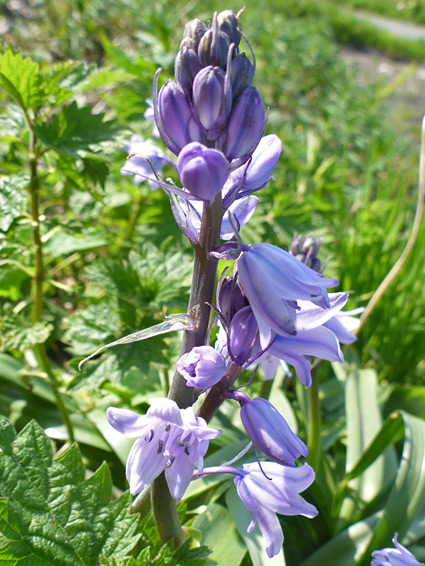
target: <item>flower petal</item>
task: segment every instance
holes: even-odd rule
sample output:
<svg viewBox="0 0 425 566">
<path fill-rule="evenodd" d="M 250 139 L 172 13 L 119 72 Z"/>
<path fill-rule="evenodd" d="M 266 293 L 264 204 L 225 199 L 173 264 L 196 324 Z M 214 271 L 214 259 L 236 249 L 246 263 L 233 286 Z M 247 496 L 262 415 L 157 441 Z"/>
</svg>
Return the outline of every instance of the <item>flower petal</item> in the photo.
<svg viewBox="0 0 425 566">
<path fill-rule="evenodd" d="M 145 415 L 140 415 L 130 410 L 111 407 L 106 410 L 106 416 L 109 423 L 113 428 L 122 434 L 131 437 L 141 436 L 146 428 L 150 426 L 151 419 Z"/>
</svg>

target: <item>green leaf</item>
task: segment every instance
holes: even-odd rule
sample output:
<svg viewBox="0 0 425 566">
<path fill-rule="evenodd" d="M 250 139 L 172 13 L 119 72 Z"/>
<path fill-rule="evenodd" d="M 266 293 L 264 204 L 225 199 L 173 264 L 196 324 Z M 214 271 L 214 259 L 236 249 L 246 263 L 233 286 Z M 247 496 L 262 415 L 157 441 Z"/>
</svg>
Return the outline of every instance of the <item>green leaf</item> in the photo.
<svg viewBox="0 0 425 566">
<path fill-rule="evenodd" d="M 378 523 L 375 528 L 371 539 L 362 557 L 356 562 L 356 566 L 369 564 L 371 551 L 390 545 L 394 532 L 398 532 L 401 540 L 417 516 L 418 511 L 425 506 L 425 477 L 423 473 L 423 464 L 425 460 L 425 421 L 406 413 L 402 412 L 405 429 L 405 437 L 402 456 L 395 481 Z"/>
<path fill-rule="evenodd" d="M 46 321 L 41 321 L 33 323 L 12 310 L 12 306 L 7 304 L 3 308 L 0 318 L 0 348 L 3 350 L 13 350 L 24 351 L 39 343 L 44 343 L 49 337 L 53 330 L 53 325 Z"/>
<path fill-rule="evenodd" d="M 4 231 L 8 231 L 14 220 L 23 215 L 26 210 L 27 204 L 27 199 L 26 188 L 29 182 L 29 178 L 24 176 L 13 176 L 11 177 L 5 177 L 0 179 L 0 229 Z"/>
<path fill-rule="evenodd" d="M 95 230 L 91 230 L 82 234 L 72 234 L 61 231 L 55 233 L 46 243 L 44 247 L 45 252 L 51 257 L 59 257 L 65 255 L 67 256 L 74 252 L 94 249 L 108 244 L 104 237 Z"/>
<path fill-rule="evenodd" d="M 346 468 L 348 472 L 356 464 L 383 424 L 377 399 L 377 378 L 376 373 L 373 369 L 361 370 L 355 369 L 347 375 L 345 394 L 346 398 L 347 436 L 347 445 Z M 353 523 L 353 515 L 361 510 L 365 504 L 370 502 L 387 487 L 394 477 L 396 469 L 396 461 L 393 447 L 389 447 L 358 477 L 349 482 L 350 495 L 344 501 L 340 511 L 340 525 Z"/>
<path fill-rule="evenodd" d="M 39 138 L 45 145 L 74 158 L 84 156 L 84 152 L 95 152 L 100 150 L 99 145 L 112 139 L 116 133 L 116 127 L 112 121 L 105 121 L 105 115 L 101 113 L 97 114 L 92 114 L 92 110 L 89 106 L 79 107 L 75 101 L 69 105 L 64 107 L 56 114 L 51 117 L 50 121 L 46 123 L 39 121 L 34 126 L 34 130 Z"/>
<path fill-rule="evenodd" d="M 163 334 L 171 332 L 187 330 L 189 331 L 197 328 L 185 317 L 172 317 L 163 322 L 155 325 L 132 333 L 124 337 L 102 346 L 79 363 L 78 367 L 81 371 L 81 367 L 84 363 L 98 355 L 105 350 L 118 345 L 128 344 L 141 341 Z"/>
<path fill-rule="evenodd" d="M 202 543 L 212 548 L 213 550 L 209 558 L 221 566 L 238 566 L 244 556 L 246 549 L 240 538 L 233 521 L 232 517 L 227 509 L 221 505 L 212 502 L 202 514 L 197 516 L 192 526 L 203 533 Z"/>
<path fill-rule="evenodd" d="M 9 542 L 2 552 L 10 559 L 10 566 L 20 564 L 47 566 L 58 563 L 62 566 L 99 565 L 99 553 L 108 558 L 112 556 L 119 560 L 125 557 L 137 541 L 136 529 L 138 516 L 128 516 L 130 499 L 127 493 L 111 504 L 111 478 L 107 467 L 104 463 L 92 476 L 85 480 L 86 474 L 77 445 L 73 445 L 60 456 L 54 459 L 50 442 L 40 427 L 32 420 L 16 438 L 13 428 L 4 417 L 0 417 L 0 445 L 2 449 L 0 456 L 0 524 L 0 531 Z"/>
<path fill-rule="evenodd" d="M 8 92 L 23 109 L 27 110 L 32 107 L 37 106 L 41 100 L 40 93 L 40 82 L 39 67 L 37 63 L 28 58 L 24 58 L 19 54 L 14 55 L 10 50 L 0 55 L 0 81 Z"/>
<path fill-rule="evenodd" d="M 404 433 L 403 426 L 403 421 L 399 413 L 393 413 L 387 418 L 379 431 L 363 453 L 358 461 L 345 475 L 344 480 L 350 480 L 356 478 L 366 470 L 385 450 L 389 445 L 393 444 L 402 438 Z"/>
<path fill-rule="evenodd" d="M 300 566 L 352 566 L 355 559 L 364 548 L 371 536 L 378 521 L 378 516 L 377 514 L 364 520 L 354 524 L 332 538 L 306 559 Z"/>
</svg>

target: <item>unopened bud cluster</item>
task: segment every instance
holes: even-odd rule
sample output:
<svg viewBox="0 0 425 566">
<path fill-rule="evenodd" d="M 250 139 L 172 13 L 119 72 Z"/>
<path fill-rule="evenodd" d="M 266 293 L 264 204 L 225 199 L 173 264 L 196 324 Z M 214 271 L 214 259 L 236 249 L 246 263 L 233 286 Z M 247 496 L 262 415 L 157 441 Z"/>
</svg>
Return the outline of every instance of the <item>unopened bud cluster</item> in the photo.
<svg viewBox="0 0 425 566">
<path fill-rule="evenodd" d="M 221 151 L 229 162 L 236 159 L 244 161 L 251 155 L 261 138 L 265 128 L 265 111 L 259 92 L 252 85 L 255 69 L 245 53 L 240 53 L 241 34 L 238 17 L 231 11 L 225 11 L 215 15 L 209 28 L 201 20 L 194 19 L 186 25 L 180 48 L 175 60 L 175 81 L 168 81 L 160 90 L 155 107 L 155 120 L 162 138 L 170 150 L 178 155 L 184 146 L 192 142 L 199 142 L 204 145 Z"/>
</svg>

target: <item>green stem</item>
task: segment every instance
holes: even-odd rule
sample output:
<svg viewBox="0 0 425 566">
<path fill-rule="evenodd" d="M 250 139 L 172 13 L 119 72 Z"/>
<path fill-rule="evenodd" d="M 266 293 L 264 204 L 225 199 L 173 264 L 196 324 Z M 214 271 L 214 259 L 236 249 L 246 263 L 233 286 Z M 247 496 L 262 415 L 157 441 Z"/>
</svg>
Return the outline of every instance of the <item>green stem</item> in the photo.
<svg viewBox="0 0 425 566">
<path fill-rule="evenodd" d="M 321 449 L 320 439 L 321 421 L 321 416 L 319 394 L 319 378 L 318 365 L 312 369 L 312 385 L 307 389 L 308 409 L 308 438 L 309 464 L 316 470 L 319 463 Z"/>
<path fill-rule="evenodd" d="M 37 156 L 35 151 L 36 139 L 31 129 L 30 131 L 30 153 L 29 157 L 30 175 L 30 182 L 28 188 L 31 204 L 31 222 L 34 245 L 34 254 L 35 270 L 32 280 L 32 321 L 34 325 L 42 320 L 43 289 L 44 277 L 45 274 L 43 256 L 43 245 L 40 232 L 39 221 L 39 181 L 37 169 Z M 45 347 L 44 343 L 39 343 L 34 346 L 34 353 L 40 368 L 47 375 L 62 421 L 66 427 L 70 442 L 74 442 L 74 435 L 72 425 L 66 408 L 59 390 L 59 384 L 50 364 Z"/>
<path fill-rule="evenodd" d="M 193 347 L 204 345 L 207 339 L 210 314 L 210 305 L 213 297 L 218 260 L 210 255 L 211 251 L 219 245 L 220 230 L 223 213 L 220 192 L 211 206 L 204 204 L 199 240 L 194 246 L 194 259 L 193 274 L 188 309 L 188 313 L 193 319 L 196 329 L 192 331 L 186 331 L 183 337 L 180 356 L 192 350 Z M 153 515 L 161 541 L 165 542 L 173 538 L 176 547 L 182 544 L 185 540 L 176 509 L 176 502 L 171 496 L 163 473 L 162 474 L 152 483 L 151 498 Z M 181 409 L 191 406 L 194 400 L 193 389 L 186 385 L 186 380 L 176 372 L 173 379 L 168 397 L 176 402 Z"/>
<path fill-rule="evenodd" d="M 260 391 L 259 396 L 267 400 L 268 400 L 270 395 L 274 380 L 273 379 L 269 379 L 267 380 L 263 380 Z"/>
<path fill-rule="evenodd" d="M 129 220 L 121 245 L 124 246 L 131 242 L 133 238 L 136 226 L 139 218 L 142 211 L 145 200 L 144 196 L 142 192 L 140 192 L 135 200 L 131 211 Z"/>
</svg>

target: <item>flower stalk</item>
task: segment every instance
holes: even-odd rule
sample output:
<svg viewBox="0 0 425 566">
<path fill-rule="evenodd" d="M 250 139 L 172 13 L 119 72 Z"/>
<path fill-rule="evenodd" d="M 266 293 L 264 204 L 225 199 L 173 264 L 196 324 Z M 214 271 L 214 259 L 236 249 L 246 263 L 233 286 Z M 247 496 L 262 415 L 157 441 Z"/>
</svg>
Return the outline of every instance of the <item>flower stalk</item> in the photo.
<svg viewBox="0 0 425 566">
<path fill-rule="evenodd" d="M 211 251 L 219 245 L 220 237 L 220 230 L 223 213 L 221 196 L 219 193 L 211 205 L 204 203 L 202 220 L 199 239 L 193 246 L 194 250 L 194 261 L 192 282 L 188 307 L 188 314 L 192 317 L 197 330 L 185 331 L 181 345 L 180 356 L 189 352 L 195 347 L 204 345 L 207 337 L 210 315 L 210 305 L 212 301 L 215 283 L 218 259 L 210 255 Z M 176 548 L 182 544 L 185 539 L 176 509 L 176 503 L 170 492 L 163 473 L 152 484 L 151 495 L 152 511 L 160 538 L 164 542 L 173 539 Z M 181 409 L 193 405 L 193 388 L 187 386 L 186 381 L 177 371 L 173 379 L 168 397 L 176 402 Z"/>
<path fill-rule="evenodd" d="M 39 191 L 40 187 L 37 166 L 36 139 L 30 127 L 29 168 L 30 166 L 30 182 L 27 188 L 30 196 L 31 208 L 31 222 L 34 246 L 34 252 L 35 270 L 32 279 L 32 321 L 34 325 L 42 320 L 43 288 L 45 273 L 43 255 L 43 245 L 41 237 L 39 219 L 40 215 L 39 210 Z M 61 416 L 62 421 L 66 428 L 70 442 L 73 443 L 75 438 L 71 421 L 63 400 L 59 390 L 59 384 L 55 375 L 51 367 L 44 343 L 39 343 L 34 346 L 34 354 L 41 370 L 46 374 L 52 391 L 54 396 L 57 408 Z"/>
</svg>

